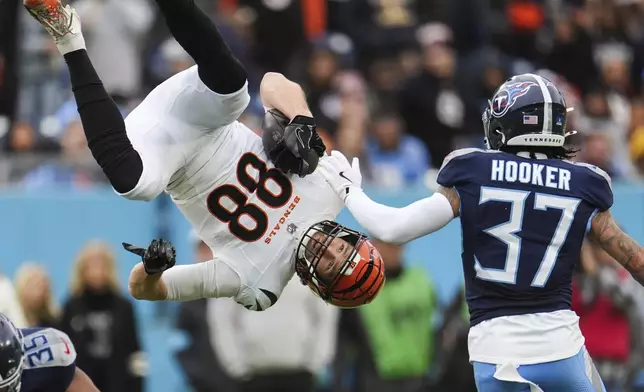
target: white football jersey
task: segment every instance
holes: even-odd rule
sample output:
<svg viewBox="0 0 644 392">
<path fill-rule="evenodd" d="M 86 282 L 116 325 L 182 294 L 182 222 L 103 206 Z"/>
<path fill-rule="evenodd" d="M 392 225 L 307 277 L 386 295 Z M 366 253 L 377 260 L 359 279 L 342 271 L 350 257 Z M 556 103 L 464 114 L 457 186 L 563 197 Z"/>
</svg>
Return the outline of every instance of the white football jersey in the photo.
<svg viewBox="0 0 644 392">
<path fill-rule="evenodd" d="M 304 178 L 284 174 L 273 166 L 264 151 L 261 138 L 236 120 L 250 102 L 246 86 L 231 95 L 221 95 L 211 91 L 201 82 L 195 66 L 170 78 L 154 90 L 126 119 L 128 137 L 142 158 L 144 170 L 137 187 L 123 196 L 131 199 L 150 200 L 165 190 L 205 243 L 211 247 L 216 259 L 203 265 L 179 266 L 164 272 L 164 281 L 169 287 L 169 299 L 187 300 L 202 297 L 230 296 L 249 309 L 262 310 L 273 304 L 294 273 L 294 255 L 302 231 L 320 221 L 335 218 L 343 207 L 342 202 L 320 174 L 314 173 Z M 195 279 L 203 279 L 206 286 L 190 290 L 174 287 Z"/>
<path fill-rule="evenodd" d="M 26 370 L 47 367 L 66 367 L 71 365 L 75 362 L 77 354 L 75 348 L 68 335 L 59 330 L 51 328 L 28 328 L 20 330 L 23 334 L 23 346 L 25 357 L 24 365 Z"/>
</svg>

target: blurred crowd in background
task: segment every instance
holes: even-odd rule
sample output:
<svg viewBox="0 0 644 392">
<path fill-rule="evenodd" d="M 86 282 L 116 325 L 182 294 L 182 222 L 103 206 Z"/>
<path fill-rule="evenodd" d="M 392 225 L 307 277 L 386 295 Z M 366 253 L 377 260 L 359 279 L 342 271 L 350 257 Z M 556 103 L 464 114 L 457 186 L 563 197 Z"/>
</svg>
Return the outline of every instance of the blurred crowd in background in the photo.
<svg viewBox="0 0 644 392">
<path fill-rule="evenodd" d="M 553 80 L 564 92 L 572 111 L 568 128 L 580 132 L 574 142 L 582 147 L 578 159 L 598 165 L 616 179 L 634 179 L 644 174 L 644 102 L 642 95 L 644 60 L 644 6 L 637 0 L 195 0 L 214 20 L 239 58 L 246 66 L 254 99 L 241 120 L 254 130 L 259 128 L 264 109 L 256 94 L 264 71 L 280 71 L 303 86 L 327 146 L 362 158 L 368 179 L 377 186 L 398 188 L 423 179 L 428 170 L 439 168 L 444 156 L 455 148 L 482 146 L 481 112 L 496 87 L 512 74 L 534 71 Z M 22 157 L 2 166 L 0 178 L 29 187 L 56 185 L 81 187 L 103 179 L 89 156 L 70 90 L 66 68 L 50 37 L 27 13 L 15 11 L 15 48 L 10 43 L 11 32 L 3 32 L 4 61 L 0 61 L 0 105 L 6 116 L 0 123 L 4 150 Z M 151 89 L 170 76 L 192 65 L 191 59 L 169 35 L 151 0 L 76 0 L 71 2 L 81 16 L 89 53 L 108 90 L 126 115 Z M 34 153 L 56 155 L 59 159 L 45 162 L 29 156 Z M 10 27 L 10 10 L 3 12 L 5 30 Z M 6 9 L 13 1 L 3 1 Z"/>
<path fill-rule="evenodd" d="M 247 70 L 253 101 L 240 120 L 259 133 L 264 110 L 257 94 L 263 72 L 279 71 L 302 85 L 326 146 L 361 158 L 364 175 L 371 186 L 398 190 L 430 179 L 452 149 L 484 146 L 480 115 L 497 86 L 514 73 L 535 72 L 550 79 L 563 91 L 570 108 L 569 131 L 579 131 L 571 142 L 581 149 L 576 159 L 602 167 L 617 181 L 636 181 L 644 172 L 644 0 L 194 0 L 211 16 Z M 475 391 L 467 353 L 468 317 L 462 294 L 438 300 L 425 270 L 404 267 L 401 247 L 378 243 L 387 265 L 388 281 L 379 299 L 364 309 L 341 311 L 322 304 L 297 282 L 288 287 L 279 303 L 268 311 L 255 315 L 223 300 L 182 303 L 176 326 L 190 336 L 190 344 L 176 355 L 194 391 L 311 391 L 356 392 Z M 89 153 L 70 89 L 66 68 L 49 35 L 21 9 L 19 0 L 5 0 L 0 3 L 0 131 L 3 153 L 0 157 L 0 183 L 32 189 L 55 187 L 81 190 L 106 181 Z M 70 280 L 69 299 L 60 307 L 51 299 L 46 269 L 36 263 L 26 263 L 14 279 L 18 306 L 3 300 L 0 304 L 20 325 L 55 325 L 70 334 L 79 352 L 79 364 L 103 391 L 140 391 L 146 368 L 137 337 L 136 317 L 114 274 L 114 255 L 99 241 L 82 249 Z M 169 34 L 152 0 L 77 0 L 71 1 L 81 18 L 89 53 L 107 89 L 126 115 L 157 84 L 194 63 Z M 610 257 L 587 243 L 575 282 L 574 308 L 579 313 L 588 348 L 611 391 L 630 391 L 644 362 L 641 332 L 644 318 L 644 293 Z M 210 250 L 195 238 L 195 261 L 208 260 Z M 10 296 L 7 279 L 0 281 L 3 299 Z"/>
</svg>

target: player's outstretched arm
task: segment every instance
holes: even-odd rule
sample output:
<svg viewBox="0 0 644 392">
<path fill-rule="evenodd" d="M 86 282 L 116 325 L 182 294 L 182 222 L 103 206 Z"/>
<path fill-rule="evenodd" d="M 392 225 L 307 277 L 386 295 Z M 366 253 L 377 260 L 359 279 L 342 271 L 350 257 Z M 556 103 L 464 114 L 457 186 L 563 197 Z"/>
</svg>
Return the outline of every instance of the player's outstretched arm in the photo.
<svg viewBox="0 0 644 392">
<path fill-rule="evenodd" d="M 402 244 L 439 230 L 446 225 L 459 214 L 460 202 L 457 192 L 451 188 L 440 187 L 438 191 L 433 195 L 402 208 L 394 208 L 377 203 L 370 199 L 361 189 L 362 180 L 359 168 L 359 161 L 355 157 L 352 165 L 339 151 L 333 151 L 331 156 L 324 157 L 320 163 L 320 169 L 323 176 L 344 202 L 346 206 L 362 227 L 373 236 L 385 242 Z"/>
<path fill-rule="evenodd" d="M 162 239 L 153 241 L 146 250 L 129 244 L 123 244 L 125 249 L 141 257 L 143 262 L 136 264 L 130 274 L 128 285 L 130 294 L 137 299 L 155 301 L 165 300 L 178 301 L 189 301 L 203 298 L 232 297 L 236 296 L 241 287 L 241 277 L 228 264 L 220 260 L 212 260 L 198 264 L 175 266 L 175 259 L 176 251 L 170 242 Z"/>
<path fill-rule="evenodd" d="M 403 208 L 394 208 L 377 203 L 372 200 L 363 192 L 355 192 L 350 194 L 345 201 L 346 206 L 361 226 L 375 237 L 386 242 L 400 244 L 408 242 L 439 230 L 449 223 L 454 217 L 458 216 L 458 207 L 455 208 L 454 203 L 458 203 L 458 196 L 452 188 L 442 188 L 430 197 L 417 201 Z"/>
<path fill-rule="evenodd" d="M 260 94 L 263 105 L 270 109 L 277 109 L 290 119 L 294 119 L 297 115 L 312 117 L 304 92 L 300 85 L 288 79 L 280 73 L 268 72 L 262 79 L 260 87 Z"/>
<path fill-rule="evenodd" d="M 201 263 L 176 266 L 161 273 L 151 275 L 146 273 L 143 263 L 136 264 L 131 272 L 128 286 L 130 294 L 136 299 L 154 301 L 190 301 L 205 298 L 235 297 L 241 288 L 241 280 L 238 274 L 225 263 L 220 260 L 212 260 Z"/>
<path fill-rule="evenodd" d="M 629 236 L 618 226 L 609 210 L 603 212 L 599 212 L 592 218 L 591 227 L 589 234 L 590 239 L 599 244 L 603 250 L 616 260 L 642 285 L 644 285 L 644 248 Z"/>
<path fill-rule="evenodd" d="M 140 300 L 159 301 L 168 299 L 167 289 L 161 278 L 163 273 L 152 274 L 148 274 L 145 270 L 144 264 L 142 262 L 135 265 L 131 270 L 128 285 L 128 289 L 133 298 Z"/>
<path fill-rule="evenodd" d="M 99 392 L 98 388 L 94 385 L 92 381 L 87 374 L 77 367 L 76 366 L 73 378 L 71 383 L 65 392 Z"/>
</svg>

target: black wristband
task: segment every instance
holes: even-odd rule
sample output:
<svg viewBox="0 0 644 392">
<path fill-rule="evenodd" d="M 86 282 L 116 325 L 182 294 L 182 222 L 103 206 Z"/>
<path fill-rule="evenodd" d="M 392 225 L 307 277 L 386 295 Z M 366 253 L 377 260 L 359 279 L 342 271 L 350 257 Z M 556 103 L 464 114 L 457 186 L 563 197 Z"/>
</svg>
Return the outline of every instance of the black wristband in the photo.
<svg viewBox="0 0 644 392">
<path fill-rule="evenodd" d="M 299 124 L 312 126 L 315 127 L 315 119 L 312 117 L 301 115 L 297 115 L 292 119 L 291 123 L 295 123 Z"/>
</svg>

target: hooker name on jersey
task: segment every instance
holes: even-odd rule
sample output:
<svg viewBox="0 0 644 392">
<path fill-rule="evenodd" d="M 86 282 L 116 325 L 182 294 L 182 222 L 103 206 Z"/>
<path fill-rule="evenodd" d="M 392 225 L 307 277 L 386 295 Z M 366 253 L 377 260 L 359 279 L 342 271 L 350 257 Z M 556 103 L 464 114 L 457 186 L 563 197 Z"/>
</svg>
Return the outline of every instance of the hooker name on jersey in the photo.
<svg viewBox="0 0 644 392">
<path fill-rule="evenodd" d="M 465 277 L 467 303 L 470 309 L 472 325 L 497 317 L 571 309 L 571 279 L 590 220 L 595 212 L 608 210 L 614 201 L 609 177 L 602 170 L 590 165 L 554 159 L 536 159 L 491 150 L 465 149 L 455 151 L 446 158 L 437 178 L 439 185 L 455 188 L 459 195 L 463 248 L 462 258 Z"/>
<path fill-rule="evenodd" d="M 571 174 L 570 170 L 553 166 L 549 166 L 536 162 L 517 162 L 513 160 L 493 159 L 492 164 L 491 180 L 510 183 L 518 182 L 524 184 L 529 184 L 551 188 L 566 190 L 570 191 L 570 180 Z"/>
</svg>

